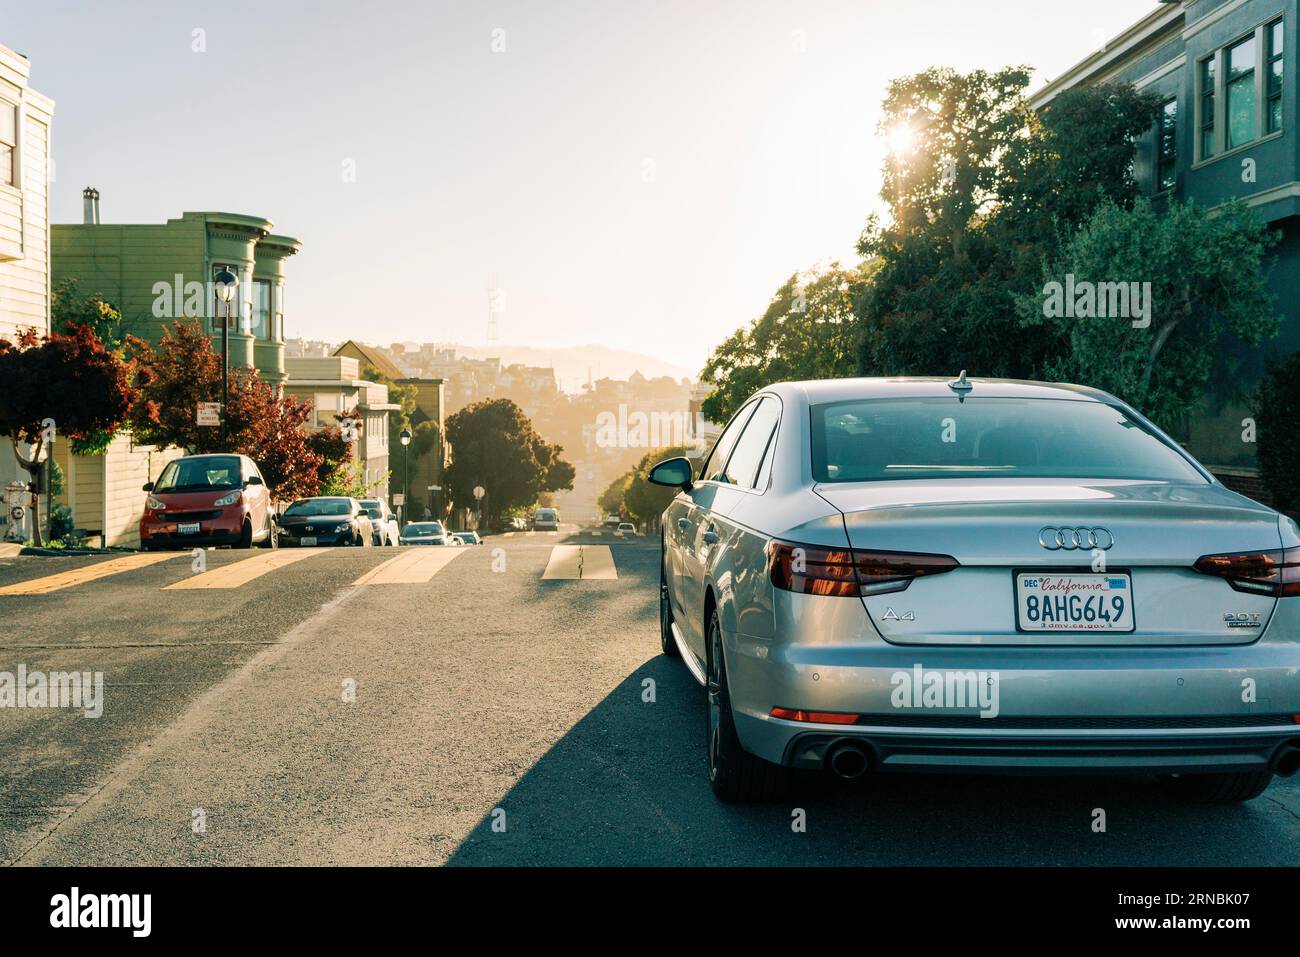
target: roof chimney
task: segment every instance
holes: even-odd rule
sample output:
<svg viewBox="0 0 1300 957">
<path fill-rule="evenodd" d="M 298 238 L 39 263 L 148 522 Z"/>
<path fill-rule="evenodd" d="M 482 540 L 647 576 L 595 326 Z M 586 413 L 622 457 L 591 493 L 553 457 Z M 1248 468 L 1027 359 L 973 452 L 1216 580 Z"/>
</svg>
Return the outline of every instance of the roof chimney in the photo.
<svg viewBox="0 0 1300 957">
<path fill-rule="evenodd" d="M 93 187 L 87 187 L 83 192 L 83 224 L 96 224 L 100 223 L 99 191 Z"/>
</svg>

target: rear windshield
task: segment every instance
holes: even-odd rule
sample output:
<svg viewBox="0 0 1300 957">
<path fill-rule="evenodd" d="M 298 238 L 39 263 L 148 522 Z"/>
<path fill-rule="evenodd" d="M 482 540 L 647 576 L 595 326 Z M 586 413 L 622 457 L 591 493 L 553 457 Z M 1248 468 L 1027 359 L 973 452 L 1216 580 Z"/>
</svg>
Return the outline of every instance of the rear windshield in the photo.
<svg viewBox="0 0 1300 957">
<path fill-rule="evenodd" d="M 443 527 L 438 523 L 414 523 L 407 525 L 401 534 L 410 536 L 423 535 L 439 535 L 444 533 Z"/>
<path fill-rule="evenodd" d="M 812 456 L 816 482 L 854 482 L 887 480 L 996 477 L 1031 478 L 1104 478 L 1205 483 L 1204 477 L 1179 453 L 1139 423 L 1112 406 L 1089 400 L 969 398 L 963 403 L 947 398 L 870 399 L 826 404 L 812 407 Z"/>
<path fill-rule="evenodd" d="M 284 514 L 289 515 L 307 516 L 351 514 L 351 500 L 344 498 L 318 498 L 316 499 L 300 500 L 296 501 L 287 508 Z"/>
<path fill-rule="evenodd" d="M 219 489 L 231 489 L 241 486 L 241 460 L 235 456 L 216 456 L 201 458 L 185 458 L 174 460 L 166 466 L 154 488 L 155 492 L 205 491 Z"/>
</svg>

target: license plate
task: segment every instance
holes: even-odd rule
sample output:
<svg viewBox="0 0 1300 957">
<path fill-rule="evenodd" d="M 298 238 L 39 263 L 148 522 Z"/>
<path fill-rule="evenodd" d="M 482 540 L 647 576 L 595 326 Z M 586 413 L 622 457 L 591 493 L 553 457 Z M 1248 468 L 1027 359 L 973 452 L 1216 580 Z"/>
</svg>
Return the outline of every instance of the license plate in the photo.
<svg viewBox="0 0 1300 957">
<path fill-rule="evenodd" d="M 302 536 L 299 540 L 300 545 L 305 546 L 317 546 L 317 537 L 313 536 Z"/>
<path fill-rule="evenodd" d="M 1062 631 L 1131 632 L 1135 629 L 1131 576 L 1128 572 L 1102 574 L 1021 572 L 1016 575 L 1018 626 L 1021 631 L 1040 632 Z"/>
<path fill-rule="evenodd" d="M 178 523 L 177 528 L 178 534 L 198 534 L 200 531 L 200 523 L 195 522 L 193 523 Z"/>
</svg>

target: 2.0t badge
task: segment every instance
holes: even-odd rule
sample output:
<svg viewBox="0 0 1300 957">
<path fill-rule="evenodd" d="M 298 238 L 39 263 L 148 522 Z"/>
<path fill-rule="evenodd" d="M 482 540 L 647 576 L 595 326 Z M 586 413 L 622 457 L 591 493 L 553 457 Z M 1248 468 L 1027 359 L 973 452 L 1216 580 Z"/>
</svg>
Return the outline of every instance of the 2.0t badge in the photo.
<svg viewBox="0 0 1300 957">
<path fill-rule="evenodd" d="M 1231 628 L 1258 628 L 1262 626 L 1262 619 L 1260 613 L 1233 613 L 1229 612 L 1224 614 L 1224 622 Z"/>
</svg>

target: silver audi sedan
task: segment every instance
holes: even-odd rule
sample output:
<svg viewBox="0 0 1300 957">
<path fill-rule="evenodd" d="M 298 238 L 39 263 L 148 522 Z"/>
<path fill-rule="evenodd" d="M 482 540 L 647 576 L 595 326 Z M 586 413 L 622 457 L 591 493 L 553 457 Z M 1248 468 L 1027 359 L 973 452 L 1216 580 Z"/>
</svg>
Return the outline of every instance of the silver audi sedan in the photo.
<svg viewBox="0 0 1300 957">
<path fill-rule="evenodd" d="M 885 771 L 1138 772 L 1157 774 L 1180 798 L 1209 803 L 1245 801 L 1300 767 L 1300 529 L 1293 520 L 1229 490 L 1142 415 L 1107 393 L 1076 386 L 965 378 L 955 379 L 857 379 L 778 384 L 753 396 L 728 424 L 698 469 L 681 457 L 655 465 L 650 480 L 679 490 L 663 514 L 660 611 L 662 650 L 681 659 L 707 691 L 708 772 L 714 790 L 724 800 L 751 800 L 780 795 L 793 769 L 824 769 L 846 780 Z"/>
</svg>

